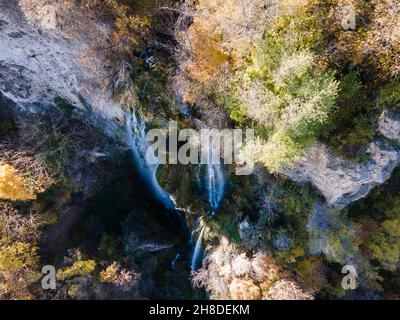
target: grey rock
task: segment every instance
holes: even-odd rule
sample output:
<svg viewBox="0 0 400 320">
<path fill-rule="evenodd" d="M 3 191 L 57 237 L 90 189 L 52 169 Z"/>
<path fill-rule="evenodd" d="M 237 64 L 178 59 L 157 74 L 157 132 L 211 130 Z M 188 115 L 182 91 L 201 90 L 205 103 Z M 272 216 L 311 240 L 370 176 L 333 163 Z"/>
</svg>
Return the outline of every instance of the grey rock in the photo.
<svg viewBox="0 0 400 320">
<path fill-rule="evenodd" d="M 298 160 L 290 167 L 282 169 L 282 172 L 292 180 L 299 183 L 311 183 L 323 196 L 329 205 L 336 208 L 341 209 L 358 200 L 368 195 L 371 190 L 389 179 L 393 170 L 400 164 L 400 152 L 397 147 L 383 140 L 375 140 L 370 145 L 367 151 L 369 155 L 369 159 L 362 164 L 345 160 L 332 154 L 325 144 L 318 143 L 304 152 L 304 156 Z"/>
<path fill-rule="evenodd" d="M 103 50 L 92 50 L 102 46 L 107 47 L 111 32 L 110 26 L 93 19 L 75 8 L 69 9 L 61 5 L 53 6 L 47 5 L 45 1 L 37 2 L 29 2 L 31 7 L 27 7 L 27 1 L 19 0 L 0 0 L 0 92 L 20 107 L 24 107 L 37 112 L 41 110 L 33 110 L 39 101 L 41 105 L 51 105 L 56 95 L 62 96 L 84 112 L 81 96 L 94 108 L 94 113 L 106 119 L 114 118 L 123 119 L 123 112 L 120 107 L 113 102 L 111 90 L 108 79 L 112 78 L 112 70 L 105 68 L 106 61 Z"/>
<path fill-rule="evenodd" d="M 400 143 L 400 115 L 393 112 L 393 111 L 388 110 L 384 112 L 383 113 L 379 119 L 378 124 L 380 133 L 385 136 L 385 137 L 394 141 L 398 143 Z"/>
</svg>

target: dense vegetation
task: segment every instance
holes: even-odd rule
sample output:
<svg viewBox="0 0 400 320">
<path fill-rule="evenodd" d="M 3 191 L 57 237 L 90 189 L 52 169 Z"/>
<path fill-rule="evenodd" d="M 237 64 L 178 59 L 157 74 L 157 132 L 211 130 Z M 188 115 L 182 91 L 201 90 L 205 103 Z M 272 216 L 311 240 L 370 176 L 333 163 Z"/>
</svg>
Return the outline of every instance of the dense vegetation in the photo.
<svg viewBox="0 0 400 320">
<path fill-rule="evenodd" d="M 69 100 L 57 95 L 47 113 L 14 116 L 12 102 L 0 95 L 0 299 L 30 299 L 41 298 L 74 299 L 190 298 L 205 297 L 190 286 L 205 288 L 212 298 L 241 299 L 277 299 L 400 298 L 400 170 L 396 170 L 389 181 L 373 190 L 368 196 L 343 209 L 331 208 L 311 185 L 296 185 L 281 175 L 283 168 L 290 166 L 318 141 L 327 145 L 336 156 L 358 163 L 366 162 L 368 145 L 375 139 L 384 139 L 377 129 L 377 120 L 384 110 L 400 111 L 400 4 L 398 0 L 354 0 L 355 27 L 343 28 L 343 18 L 351 0 L 266 1 L 262 0 L 205 0 L 183 1 L 161 0 L 95 0 L 77 1 L 67 0 L 93 19 L 111 26 L 110 44 L 92 49 L 103 52 L 113 73 L 108 80 L 116 102 L 125 110 L 138 109 L 149 125 L 166 128 L 168 120 L 176 119 L 181 127 L 196 127 L 197 121 L 213 126 L 237 128 L 255 128 L 256 140 L 242 149 L 242 157 L 254 157 L 258 166 L 253 176 L 245 177 L 231 176 L 224 203 L 213 220 L 207 221 L 208 204 L 196 179 L 196 168 L 189 166 L 164 166 L 158 176 L 160 183 L 186 212 L 190 226 L 197 227 L 195 221 L 208 222 L 205 240 L 209 245 L 203 267 L 192 275 L 192 284 L 181 279 L 189 276 L 185 259 L 172 269 L 170 264 L 177 252 L 163 253 L 162 247 L 182 241 L 177 230 L 171 229 L 142 187 L 127 157 L 126 147 L 117 144 L 90 123 Z M 45 263 L 55 264 L 60 287 L 57 293 L 43 293 L 40 289 L 40 266 Z M 346 292 L 341 286 L 341 267 L 353 263 L 359 271 L 359 289 Z M 173 278 L 180 271 L 185 277 Z M 93 111 L 87 105 L 86 116 Z"/>
<path fill-rule="evenodd" d="M 212 117 L 213 107 L 222 106 L 236 127 L 254 127 L 257 137 L 255 143 L 245 147 L 244 156 L 252 156 L 271 173 L 279 172 L 302 155 L 304 150 L 318 140 L 324 142 L 340 157 L 363 163 L 367 159 L 366 151 L 369 144 L 377 135 L 376 120 L 384 109 L 398 109 L 399 67 L 399 3 L 395 1 L 355 1 L 353 9 L 355 26 L 346 29 L 343 23 L 350 1 L 277 1 L 265 5 L 263 1 L 224 1 L 198 0 L 193 8 L 193 22 L 186 33 L 179 36 L 181 46 L 188 53 L 177 77 L 187 102 L 207 117 Z M 370 196 L 351 207 L 348 211 L 325 208 L 317 194 L 305 187 L 294 186 L 277 178 L 268 183 L 238 181 L 237 191 L 232 193 L 237 205 L 230 218 L 222 214 L 211 227 L 217 234 L 227 236 L 231 241 L 252 249 L 261 248 L 274 253 L 275 259 L 295 273 L 310 292 L 322 298 L 341 297 L 347 293 L 340 287 L 340 266 L 352 261 L 362 271 L 360 277 L 363 289 L 352 297 L 377 297 L 383 293 L 392 298 L 396 298 L 396 285 L 384 285 L 398 280 L 398 223 L 395 209 L 398 204 L 398 174 L 391 177 L 390 187 L 380 187 Z M 211 278 L 210 270 L 216 264 L 211 255 L 206 262 L 209 266 L 195 278 L 217 296 L 237 297 L 236 293 L 229 294 L 214 286 L 221 280 Z M 238 224 L 248 214 L 252 221 L 242 222 L 240 238 L 232 224 Z M 258 299 L 264 292 L 262 287 L 256 290 Z M 248 279 L 242 275 L 243 285 L 249 287 Z M 254 291 L 244 296 L 254 298 Z M 242 227 L 249 224 L 247 233 Z M 206 270 L 209 278 L 203 280 Z"/>
</svg>

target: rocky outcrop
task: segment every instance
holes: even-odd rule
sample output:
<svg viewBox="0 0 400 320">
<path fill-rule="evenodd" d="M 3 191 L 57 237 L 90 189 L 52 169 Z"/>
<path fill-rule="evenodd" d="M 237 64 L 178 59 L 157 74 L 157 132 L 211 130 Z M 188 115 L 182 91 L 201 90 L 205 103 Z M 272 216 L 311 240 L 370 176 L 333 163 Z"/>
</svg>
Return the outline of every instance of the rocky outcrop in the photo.
<svg viewBox="0 0 400 320">
<path fill-rule="evenodd" d="M 106 118 L 121 118 L 123 114 L 120 108 L 113 103 L 111 92 L 108 85 L 112 73 L 107 65 L 102 48 L 107 48 L 110 34 L 110 26 L 73 7 L 64 5 L 65 2 L 54 1 L 0 0 L 0 91 L 19 106 L 27 108 L 35 112 L 41 111 L 39 107 L 48 104 L 52 104 L 55 96 L 59 95 L 70 101 L 79 108 L 85 111 L 90 107 L 95 114 L 100 114 Z"/>
<path fill-rule="evenodd" d="M 369 155 L 369 159 L 362 164 L 345 160 L 332 154 L 324 144 L 318 143 L 306 151 L 303 157 L 296 162 L 292 167 L 284 169 L 282 172 L 292 180 L 299 183 L 305 183 L 309 182 L 318 189 L 330 206 L 340 209 L 345 207 L 351 203 L 365 197 L 375 187 L 383 183 L 390 178 L 392 171 L 400 164 L 400 150 L 396 145 L 382 139 L 377 139 L 371 143 L 367 151 Z M 393 140 L 400 141 L 400 121 L 395 117 L 393 113 L 385 112 L 382 116 L 379 122 L 379 128 L 382 135 Z"/>
<path fill-rule="evenodd" d="M 385 136 L 385 137 L 394 141 L 398 143 L 400 143 L 400 115 L 393 112 L 389 110 L 388 110 L 383 113 L 379 119 L 378 124 L 380 133 Z"/>
</svg>

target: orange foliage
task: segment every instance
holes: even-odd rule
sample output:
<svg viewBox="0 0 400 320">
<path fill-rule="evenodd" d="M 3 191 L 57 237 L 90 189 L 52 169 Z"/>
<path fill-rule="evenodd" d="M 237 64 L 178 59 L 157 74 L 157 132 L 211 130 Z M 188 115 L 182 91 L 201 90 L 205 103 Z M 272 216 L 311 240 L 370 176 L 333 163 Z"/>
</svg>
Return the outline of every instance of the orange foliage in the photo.
<svg viewBox="0 0 400 320">
<path fill-rule="evenodd" d="M 195 26 L 190 29 L 193 37 L 193 43 L 192 47 L 194 58 L 193 62 L 188 67 L 188 71 L 191 77 L 195 80 L 203 82 L 206 82 L 212 79 L 214 75 L 221 66 L 229 60 L 229 55 L 225 53 L 218 48 L 219 36 L 216 35 L 212 36 L 203 28 Z"/>
<path fill-rule="evenodd" d="M 150 26 L 150 21 L 148 17 L 135 15 L 131 13 L 128 6 L 119 4 L 119 2 L 112 0 L 106 0 L 105 2 L 111 11 L 114 17 L 114 25 L 112 35 L 114 48 L 121 53 L 130 54 L 133 48 L 141 45 L 143 40 L 147 37 Z"/>
<path fill-rule="evenodd" d="M 11 166 L 7 164 L 0 163 L 0 198 L 8 200 L 20 200 L 24 201 L 28 200 L 35 199 L 35 196 L 31 189 L 28 187 L 27 183 L 23 177 Z"/>
</svg>

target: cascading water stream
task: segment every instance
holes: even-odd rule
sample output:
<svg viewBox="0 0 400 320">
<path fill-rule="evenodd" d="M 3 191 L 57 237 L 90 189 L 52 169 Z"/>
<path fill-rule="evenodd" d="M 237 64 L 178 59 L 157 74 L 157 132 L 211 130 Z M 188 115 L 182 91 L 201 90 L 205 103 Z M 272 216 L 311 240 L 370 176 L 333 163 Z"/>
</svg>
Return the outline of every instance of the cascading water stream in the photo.
<svg viewBox="0 0 400 320">
<path fill-rule="evenodd" d="M 215 216 L 216 211 L 219 207 L 223 197 L 225 182 L 221 166 L 220 164 L 207 164 L 207 183 L 208 201 L 210 206 L 211 212 L 211 217 Z"/>
<path fill-rule="evenodd" d="M 204 224 L 202 228 L 195 246 L 191 263 L 191 269 L 193 270 L 197 270 L 199 265 L 199 263 L 202 257 L 202 250 L 201 245 L 202 247 L 202 241 L 204 233 L 206 226 L 206 224 Z"/>
<path fill-rule="evenodd" d="M 220 205 L 224 195 L 225 185 L 225 178 L 222 170 L 222 166 L 219 162 L 219 158 L 217 162 L 212 148 L 211 146 L 208 151 L 208 162 L 206 166 L 206 186 L 209 206 L 211 211 L 210 218 L 214 217 Z M 192 270 L 197 270 L 202 259 L 202 251 L 201 249 L 206 223 L 202 228 L 196 243 L 192 258 L 191 267 Z"/>
<path fill-rule="evenodd" d="M 158 166 L 156 159 L 152 159 L 152 163 L 156 163 L 151 165 L 146 157 L 146 153 L 148 145 L 146 140 L 145 125 L 144 121 L 139 116 L 139 120 L 136 116 L 135 111 L 131 113 L 126 113 L 126 122 L 127 142 L 129 146 L 132 159 L 139 174 L 143 181 L 152 192 L 153 196 L 168 210 L 172 210 L 176 209 L 175 204 L 168 193 L 159 185 L 156 176 Z"/>
</svg>

